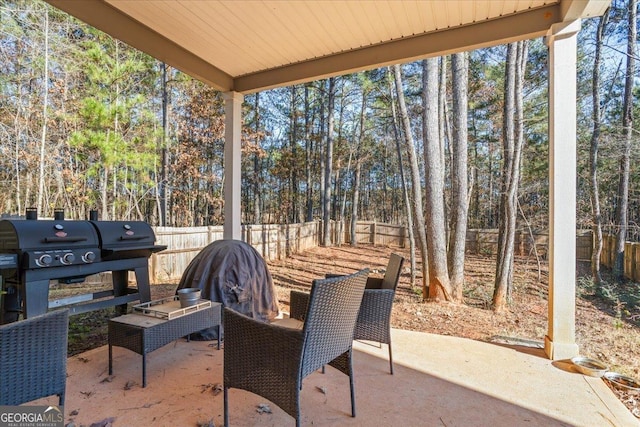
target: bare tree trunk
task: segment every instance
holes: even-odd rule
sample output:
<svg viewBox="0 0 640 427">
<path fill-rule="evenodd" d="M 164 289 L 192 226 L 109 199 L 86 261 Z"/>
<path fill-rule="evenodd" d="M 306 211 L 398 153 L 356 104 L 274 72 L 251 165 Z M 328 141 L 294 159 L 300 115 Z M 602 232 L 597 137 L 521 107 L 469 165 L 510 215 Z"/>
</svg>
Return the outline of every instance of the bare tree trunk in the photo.
<svg viewBox="0 0 640 427">
<path fill-rule="evenodd" d="M 20 151 L 21 132 L 18 118 L 20 110 L 18 106 L 18 108 L 14 120 L 14 126 L 16 133 L 15 139 L 14 156 L 14 169 L 16 184 L 16 198 L 17 214 L 23 214 L 22 204 L 21 189 L 20 158 Z M 25 203 L 27 200 L 25 198 Z"/>
<path fill-rule="evenodd" d="M 444 192 L 444 168 L 438 121 L 438 58 L 431 58 L 423 61 L 423 128 L 425 171 L 425 218 L 426 236 L 428 251 L 429 277 L 429 300 L 437 301 L 442 300 L 451 301 L 453 298 L 448 269 Z"/>
<path fill-rule="evenodd" d="M 395 84 L 398 101 L 399 110 L 404 132 L 405 141 L 411 169 L 412 194 L 413 208 L 415 216 L 415 226 L 421 253 L 422 265 L 422 290 L 423 300 L 426 300 L 429 294 L 428 280 L 430 267 L 429 264 L 426 232 L 421 189 L 421 182 L 417 156 L 406 106 L 403 89 L 401 67 L 395 64 L 393 68 L 394 72 Z"/>
<path fill-rule="evenodd" d="M 334 214 L 336 227 L 335 236 L 335 243 L 339 246 L 343 244 L 344 240 L 344 206 L 341 201 L 346 202 L 346 192 L 342 183 L 349 175 L 353 152 L 349 147 L 349 158 L 347 163 L 347 167 L 343 175 L 342 156 L 337 156 L 335 168 L 335 176 L 333 184 L 333 197 L 331 210 Z M 337 129 L 337 135 L 335 139 L 338 141 L 343 141 L 342 133 L 345 113 L 345 86 L 341 85 L 340 101 Z"/>
<path fill-rule="evenodd" d="M 356 162 L 354 170 L 354 180 L 352 198 L 352 209 L 350 227 L 350 240 L 351 246 L 355 247 L 358 245 L 356 232 L 358 217 L 358 208 L 360 196 L 361 177 L 362 163 L 359 157 L 359 153 L 356 156 Z"/>
<path fill-rule="evenodd" d="M 401 135 L 397 118 L 397 110 L 395 100 L 393 96 L 393 81 L 389 78 L 389 86 L 394 134 L 398 159 L 399 171 L 403 193 L 404 200 L 407 217 L 407 226 L 410 249 L 411 279 L 411 286 L 414 287 L 416 278 L 416 262 L 415 225 L 413 219 L 413 210 L 411 204 L 407 183 L 404 171 Z M 392 75 L 388 74 L 389 77 Z"/>
<path fill-rule="evenodd" d="M 356 247 L 358 243 L 357 241 L 356 228 L 358 217 L 359 191 L 361 178 L 362 160 L 362 148 L 365 134 L 364 127 L 366 122 L 365 117 L 367 98 L 369 92 L 363 88 L 362 95 L 362 106 L 359 119 L 359 132 L 355 156 L 355 161 L 353 182 L 352 205 L 350 228 L 350 242 L 351 246 Z"/>
<path fill-rule="evenodd" d="M 323 223 L 324 227 L 323 234 L 323 246 L 331 246 L 331 226 L 330 222 L 331 218 L 331 202 L 332 196 L 331 185 L 333 170 L 333 136 L 334 118 L 335 86 L 335 78 L 331 77 L 328 82 L 328 99 L 327 112 L 328 116 L 327 129 L 327 139 L 324 180 L 324 196 Z"/>
<path fill-rule="evenodd" d="M 167 65 L 163 62 L 161 63 L 162 77 L 162 136 L 161 159 L 161 174 L 159 186 L 159 197 L 160 201 L 159 206 L 159 220 L 161 226 L 168 226 L 168 197 L 167 193 L 168 181 L 168 100 L 168 92 Z"/>
<path fill-rule="evenodd" d="M 310 137 L 311 123 L 310 117 L 309 90 L 310 85 L 306 83 L 304 92 L 305 128 L 305 168 L 306 190 L 306 221 L 313 221 L 313 196 L 312 173 L 311 167 L 313 151 L 313 144 Z"/>
<path fill-rule="evenodd" d="M 451 148 L 452 140 L 452 133 L 450 115 L 448 110 L 447 93 L 447 57 L 443 56 L 439 58 L 439 66 L 438 105 L 439 140 L 442 169 L 442 176 L 443 182 L 447 183 L 447 174 L 446 165 L 453 163 Z M 443 187 L 444 212 L 447 247 L 449 247 L 450 229 L 450 219 L 447 195 Z"/>
<path fill-rule="evenodd" d="M 326 101 L 325 103 L 326 90 L 324 90 L 324 81 L 318 83 L 319 85 L 320 100 L 319 102 L 320 106 L 319 110 L 319 127 L 321 135 L 321 139 L 320 146 L 316 148 L 318 151 L 320 183 L 319 187 L 320 193 L 319 197 L 320 199 L 320 208 L 321 210 L 320 215 L 323 220 L 324 221 L 325 213 L 324 214 L 325 206 L 325 173 L 326 153 L 325 155 L 327 137 L 326 126 L 326 116 L 325 112 L 326 108 Z M 321 244 L 324 245 L 324 222 L 323 222 L 321 233 Z"/>
<path fill-rule="evenodd" d="M 37 211 L 39 215 L 45 214 L 43 207 L 43 203 L 45 188 L 45 160 L 47 132 L 48 110 L 49 76 L 49 10 L 47 4 L 44 7 L 44 56 L 43 97 L 42 120 L 40 147 L 40 154 L 38 186 L 37 205 Z"/>
<path fill-rule="evenodd" d="M 593 120 L 593 129 L 590 148 L 590 177 L 591 203 L 593 219 L 592 234 L 593 232 L 593 246 L 591 260 L 591 270 L 594 283 L 599 286 L 602 282 L 600 267 L 600 258 L 603 246 L 602 223 L 600 204 L 598 178 L 598 155 L 601 126 L 600 85 L 600 72 L 601 58 L 602 38 L 608 21 L 609 9 L 601 16 L 596 34 L 596 40 L 594 66 L 592 78 Z"/>
<path fill-rule="evenodd" d="M 298 128 L 297 101 L 297 86 L 293 85 L 291 88 L 291 135 L 290 143 L 291 149 L 291 155 L 295 162 L 297 162 L 298 138 Z M 292 167 L 290 171 L 290 199 L 291 207 L 287 222 L 295 223 L 299 222 L 299 208 L 300 210 L 298 195 L 298 167 Z"/>
<path fill-rule="evenodd" d="M 464 271 L 468 204 L 468 186 L 467 175 L 468 155 L 467 151 L 468 139 L 467 123 L 468 89 L 468 57 L 466 53 L 457 53 L 452 56 L 453 112 L 453 126 L 451 180 L 452 193 L 451 208 L 451 235 L 449 243 L 448 263 L 453 297 L 456 301 L 462 302 L 463 297 Z"/>
<path fill-rule="evenodd" d="M 260 187 L 261 181 L 261 155 L 260 150 L 256 149 L 253 158 L 253 194 L 254 198 L 253 205 L 254 211 L 253 213 L 255 224 L 262 224 L 261 204 L 262 200 Z M 255 121 L 255 128 L 256 136 L 260 134 L 260 102 L 260 94 L 259 92 L 255 94 L 255 103 L 254 107 L 256 116 Z M 257 139 L 256 144 L 259 145 L 261 141 Z"/>
<path fill-rule="evenodd" d="M 508 287 L 512 280 L 512 273 L 513 245 L 510 244 L 514 230 L 510 225 L 510 219 L 515 222 L 516 214 L 510 210 L 509 195 L 510 182 L 513 178 L 514 137 L 515 105 L 514 89 L 515 83 L 515 72 L 517 51 L 516 44 L 511 42 L 508 46 L 506 63 L 504 93 L 503 124 L 503 161 L 501 173 L 501 190 L 500 205 L 498 217 L 498 242 L 496 262 L 496 272 L 493 305 L 495 310 L 503 310 L 507 303 Z"/>
<path fill-rule="evenodd" d="M 636 18 L 637 0 L 629 0 L 628 9 L 628 32 L 626 76 L 622 118 L 623 134 L 623 141 L 622 154 L 620 160 L 620 176 L 617 195 L 618 199 L 616 217 L 618 228 L 616 236 L 616 251 L 613 272 L 620 280 L 624 274 L 624 250 L 626 241 L 628 224 L 628 207 L 631 143 L 633 132 L 633 96 L 635 72 L 635 50 L 637 35 Z"/>
<path fill-rule="evenodd" d="M 117 171 L 118 167 L 118 163 L 114 162 L 111 175 L 113 181 L 112 186 L 111 214 L 111 218 L 114 219 L 118 218 L 118 214 L 116 213 L 116 209 L 118 198 L 118 175 Z M 115 88 L 115 112 L 113 130 L 113 137 L 116 142 L 115 146 L 119 145 L 117 142 L 120 137 L 119 128 L 119 112 L 118 108 L 120 99 L 120 83 L 119 79 L 116 79 Z M 119 52 L 120 42 L 118 39 L 114 39 L 115 47 L 115 66 L 118 71 L 120 68 L 120 57 Z"/>
<path fill-rule="evenodd" d="M 527 45 L 526 41 L 508 44 L 505 78 L 505 94 L 503 122 L 503 158 L 501 196 L 495 285 L 493 299 L 493 308 L 497 311 L 503 310 L 509 300 L 513 281 L 514 249 L 517 213 L 517 201 L 520 172 L 521 151 L 524 140 L 522 126 L 522 88 L 527 55 Z"/>
<path fill-rule="evenodd" d="M 103 165 L 103 172 L 101 185 L 102 209 L 101 214 L 103 219 L 107 220 L 110 219 L 108 209 L 108 205 L 107 201 L 108 197 L 107 194 L 109 174 L 107 165 Z M 107 138 L 109 137 L 109 133 L 107 131 Z"/>
</svg>

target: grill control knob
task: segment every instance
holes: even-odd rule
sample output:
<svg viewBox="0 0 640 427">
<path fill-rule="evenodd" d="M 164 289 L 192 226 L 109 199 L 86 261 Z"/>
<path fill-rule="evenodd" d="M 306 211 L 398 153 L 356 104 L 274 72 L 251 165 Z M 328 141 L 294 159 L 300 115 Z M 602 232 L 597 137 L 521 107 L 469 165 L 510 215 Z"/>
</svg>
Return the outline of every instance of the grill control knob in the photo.
<svg viewBox="0 0 640 427">
<path fill-rule="evenodd" d="M 96 254 L 93 252 L 86 252 L 82 257 L 83 262 L 88 263 L 92 263 L 96 258 Z"/>
<path fill-rule="evenodd" d="M 36 260 L 36 264 L 39 266 L 49 266 L 52 262 L 53 260 L 51 255 L 47 254 L 43 254 Z"/>
<path fill-rule="evenodd" d="M 66 253 L 61 257 L 60 261 L 64 264 L 68 265 L 73 263 L 75 260 L 75 255 L 72 253 Z"/>
</svg>

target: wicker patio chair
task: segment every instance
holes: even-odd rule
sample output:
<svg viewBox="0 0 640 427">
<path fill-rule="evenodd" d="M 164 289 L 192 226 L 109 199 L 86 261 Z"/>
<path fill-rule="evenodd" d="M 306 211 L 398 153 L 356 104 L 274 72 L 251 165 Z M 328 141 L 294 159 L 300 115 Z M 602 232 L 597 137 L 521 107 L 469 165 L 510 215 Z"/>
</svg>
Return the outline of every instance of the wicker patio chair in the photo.
<svg viewBox="0 0 640 427">
<path fill-rule="evenodd" d="M 291 328 L 272 323 L 263 323 L 227 308 L 224 311 L 225 339 L 224 346 L 224 425 L 229 426 L 228 388 L 236 388 L 246 390 L 264 397 L 280 407 L 296 419 L 296 426 L 300 427 L 300 395 L 303 378 L 327 364 L 349 376 L 352 416 L 355 417 L 355 398 L 352 363 L 352 353 L 353 333 L 368 273 L 366 269 L 348 276 L 313 281 L 304 321 L 300 329 Z"/>
<path fill-rule="evenodd" d="M 64 406 L 66 387 L 67 347 L 68 337 L 68 310 L 58 310 L 0 326 L 0 405 L 18 405 L 44 397 L 55 395 L 59 396 L 59 405 Z"/>
<path fill-rule="evenodd" d="M 388 345 L 390 371 L 393 375 L 393 365 L 390 328 L 390 322 L 392 307 L 403 264 L 405 259 L 397 254 L 391 253 L 385 273 L 383 278 L 368 277 L 354 333 L 354 339 L 361 340 L 373 341 Z M 304 320 L 304 308 L 308 302 L 308 294 L 298 292 L 292 293 L 290 303 L 290 317 L 295 319 Z M 326 277 L 341 277 L 336 274 L 327 274 Z"/>
<path fill-rule="evenodd" d="M 368 278 L 354 333 L 354 339 L 363 340 L 374 341 L 386 344 L 388 345 L 390 373 L 393 374 L 393 365 L 390 326 L 390 322 L 393 302 L 396 290 L 404 262 L 404 258 L 392 252 L 383 278 Z"/>
</svg>

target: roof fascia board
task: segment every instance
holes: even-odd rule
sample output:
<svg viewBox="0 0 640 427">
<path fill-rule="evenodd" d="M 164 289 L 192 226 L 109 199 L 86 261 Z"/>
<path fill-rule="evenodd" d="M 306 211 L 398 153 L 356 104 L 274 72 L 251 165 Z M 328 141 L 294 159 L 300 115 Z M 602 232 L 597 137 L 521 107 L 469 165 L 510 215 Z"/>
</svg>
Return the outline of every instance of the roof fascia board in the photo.
<svg viewBox="0 0 640 427">
<path fill-rule="evenodd" d="M 233 81 L 231 76 L 183 48 L 174 42 L 161 35 L 101 0 L 44 0 L 49 4 L 110 35 L 202 81 L 218 90 L 225 91 L 232 89 Z"/>
<path fill-rule="evenodd" d="M 584 18 L 599 16 L 603 15 L 607 8 L 610 6 L 611 0 L 561 0 L 560 5 L 560 15 L 561 21 L 571 21 Z"/>
<path fill-rule="evenodd" d="M 236 77 L 233 90 L 244 93 L 251 93 L 273 88 L 317 80 L 334 76 L 437 56 L 447 55 L 456 52 L 465 51 L 544 36 L 552 25 L 562 21 L 558 3 L 526 12 L 506 16 L 465 26 L 425 34 L 307 61 L 243 76 Z"/>
</svg>

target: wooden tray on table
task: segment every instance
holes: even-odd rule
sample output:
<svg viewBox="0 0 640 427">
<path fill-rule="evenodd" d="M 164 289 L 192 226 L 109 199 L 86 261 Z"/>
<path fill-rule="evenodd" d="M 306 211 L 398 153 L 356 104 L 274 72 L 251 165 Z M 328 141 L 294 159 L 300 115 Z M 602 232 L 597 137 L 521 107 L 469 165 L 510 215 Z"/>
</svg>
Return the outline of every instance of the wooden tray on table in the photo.
<svg viewBox="0 0 640 427">
<path fill-rule="evenodd" d="M 133 306 L 133 313 L 169 320 L 173 319 L 204 309 L 211 307 L 211 301 L 201 299 L 194 305 L 186 307 L 181 307 L 178 296 L 173 296 L 162 299 L 139 304 Z"/>
</svg>

